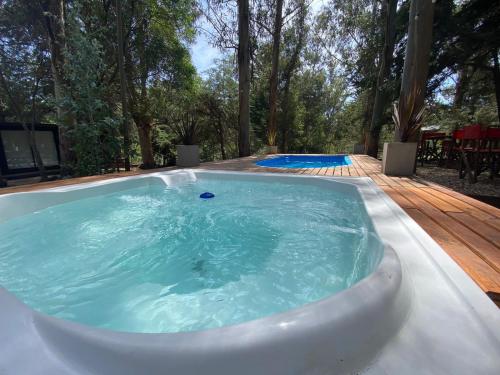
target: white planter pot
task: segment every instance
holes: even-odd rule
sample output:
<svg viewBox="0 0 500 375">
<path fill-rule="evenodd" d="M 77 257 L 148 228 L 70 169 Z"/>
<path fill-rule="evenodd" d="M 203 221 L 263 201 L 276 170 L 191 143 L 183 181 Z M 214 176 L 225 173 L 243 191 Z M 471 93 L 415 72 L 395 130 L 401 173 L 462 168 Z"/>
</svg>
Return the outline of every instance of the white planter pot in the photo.
<svg viewBox="0 0 500 375">
<path fill-rule="evenodd" d="M 199 145 L 176 145 L 177 154 L 176 165 L 180 167 L 193 167 L 198 166 L 200 162 L 199 155 Z"/>
<path fill-rule="evenodd" d="M 384 143 L 382 166 L 382 173 L 393 176 L 410 176 L 414 174 L 415 168 L 417 147 L 417 143 L 399 142 L 393 142 L 391 143 Z"/>
<path fill-rule="evenodd" d="M 278 150 L 278 146 L 265 145 L 267 146 L 265 146 L 266 154 L 277 154 Z"/>
</svg>

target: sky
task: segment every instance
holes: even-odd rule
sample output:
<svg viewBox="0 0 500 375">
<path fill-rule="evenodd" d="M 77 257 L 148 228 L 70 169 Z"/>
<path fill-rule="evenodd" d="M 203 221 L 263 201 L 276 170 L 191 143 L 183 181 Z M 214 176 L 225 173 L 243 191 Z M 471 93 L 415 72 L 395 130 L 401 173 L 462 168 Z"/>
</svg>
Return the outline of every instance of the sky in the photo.
<svg viewBox="0 0 500 375">
<path fill-rule="evenodd" d="M 215 60 L 222 56 L 222 52 L 218 49 L 210 45 L 206 33 L 200 31 L 197 36 L 195 42 L 191 47 L 191 54 L 192 60 L 199 74 L 203 76 L 206 71 L 215 65 Z M 206 21 L 202 20 L 203 24 L 206 28 Z"/>
<path fill-rule="evenodd" d="M 204 76 L 208 69 L 212 68 L 215 64 L 216 60 L 222 57 L 223 53 L 224 52 L 210 45 L 207 34 L 200 29 L 206 29 L 210 30 L 210 25 L 202 16 L 198 21 L 198 29 L 200 30 L 197 35 L 195 42 L 190 49 L 193 63 L 200 75 Z M 316 14 L 322 6 L 328 0 L 313 0 L 310 6 L 312 14 Z"/>
</svg>

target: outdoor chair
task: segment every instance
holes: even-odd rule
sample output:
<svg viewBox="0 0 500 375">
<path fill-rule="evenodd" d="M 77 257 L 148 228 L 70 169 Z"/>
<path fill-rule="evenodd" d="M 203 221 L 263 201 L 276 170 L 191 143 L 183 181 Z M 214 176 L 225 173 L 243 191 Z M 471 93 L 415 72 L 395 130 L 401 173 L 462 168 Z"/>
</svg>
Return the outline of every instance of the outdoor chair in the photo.
<svg viewBox="0 0 500 375">
<path fill-rule="evenodd" d="M 442 132 L 428 131 L 423 131 L 421 135 L 419 144 L 417 154 L 422 166 L 424 165 L 424 162 L 434 161 L 440 159 L 441 159 L 440 153 L 442 153 L 443 147 L 439 143 L 446 139 L 446 133 Z"/>
<path fill-rule="evenodd" d="M 500 128 L 495 128 L 491 127 L 486 130 L 486 148 L 484 151 L 487 155 L 486 161 L 489 169 L 489 174 L 490 180 L 499 173 L 500 165 Z"/>
<path fill-rule="evenodd" d="M 493 176 L 496 163 L 496 155 L 495 151 L 497 146 L 496 139 L 497 133 L 495 130 L 483 129 L 480 124 L 475 124 L 464 127 L 463 132 L 463 137 L 459 147 L 460 155 L 459 177 L 464 178 L 467 173 L 470 182 L 475 183 L 481 172 L 489 168 L 490 170 L 490 176 Z"/>
<path fill-rule="evenodd" d="M 442 144 L 442 152 L 440 158 L 440 164 L 442 165 L 443 159 L 446 159 L 446 168 L 450 168 L 452 166 L 452 162 L 456 160 L 460 160 L 461 157 L 460 152 L 461 144 L 463 140 L 463 136 L 464 132 L 463 129 L 459 129 L 452 132 L 451 138 L 444 140 Z"/>
</svg>

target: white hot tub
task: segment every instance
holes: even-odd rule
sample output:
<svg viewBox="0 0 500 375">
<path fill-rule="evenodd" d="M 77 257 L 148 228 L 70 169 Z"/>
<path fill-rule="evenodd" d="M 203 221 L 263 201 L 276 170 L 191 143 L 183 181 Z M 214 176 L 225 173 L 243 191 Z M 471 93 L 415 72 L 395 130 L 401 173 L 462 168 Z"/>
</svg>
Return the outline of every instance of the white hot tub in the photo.
<svg viewBox="0 0 500 375">
<path fill-rule="evenodd" d="M 168 187 L 182 193 L 185 186 L 222 186 L 230 192 L 232 185 L 282 186 L 304 192 L 318 190 L 323 198 L 317 204 L 328 206 L 332 196 L 358 204 L 363 214 L 356 214 L 368 237 L 367 252 L 380 247 L 376 261 L 367 261 L 362 275 L 327 295 L 296 301 L 290 308 L 262 309 L 267 312 L 238 311 L 238 317 L 227 315 L 221 323 L 219 317 L 202 329 L 194 321 L 173 331 L 162 332 L 162 324 L 145 328 L 121 329 L 120 322 L 100 324 L 80 319 L 64 310 L 64 306 L 54 306 L 23 297 L 21 283 L 44 283 L 49 276 L 40 271 L 41 280 L 14 280 L 12 289 L 0 287 L 0 374 L 203 374 L 212 375 L 274 374 L 498 374 L 500 370 L 500 315 L 495 305 L 431 238 L 368 178 L 340 178 L 193 170 L 180 170 L 104 181 L 25 193 L 0 195 L 0 227 L 30 215 L 48 215 L 46 210 L 72 203 L 86 205 L 86 200 L 138 189 Z M 270 220 L 265 211 L 270 203 L 262 199 L 262 221 Z M 195 262 L 194 270 L 200 273 L 204 263 Z M 315 275 L 304 274 L 304 279 L 315 283 Z M 295 205 L 284 199 L 273 208 L 279 211 L 279 204 Z M 12 261 L 0 251 L 0 262 Z M 239 282 L 243 277 L 237 276 L 224 285 Z M 98 305 L 92 309 L 112 309 L 107 304 Z M 266 293 L 264 284 L 252 293 Z M 272 255 L 261 261 L 267 265 L 272 262 Z M 60 294 L 71 294 L 70 290 L 61 289 Z M 296 209 L 298 219 L 305 214 Z M 252 270 L 245 278 L 255 277 Z M 254 205 L 260 200 L 251 198 Z"/>
</svg>

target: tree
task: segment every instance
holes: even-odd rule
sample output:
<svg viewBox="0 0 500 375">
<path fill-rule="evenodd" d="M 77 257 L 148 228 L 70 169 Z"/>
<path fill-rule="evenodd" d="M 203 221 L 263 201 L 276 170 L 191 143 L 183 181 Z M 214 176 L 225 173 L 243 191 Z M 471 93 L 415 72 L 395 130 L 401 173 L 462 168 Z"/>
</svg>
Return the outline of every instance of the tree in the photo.
<svg viewBox="0 0 500 375">
<path fill-rule="evenodd" d="M 34 126 L 38 119 L 38 102 L 40 98 L 40 91 L 44 89 L 47 83 L 45 76 L 47 72 L 44 68 L 46 63 L 46 59 L 42 46 L 42 40 L 39 36 L 39 30 L 34 26 L 23 28 L 14 27 L 16 21 L 34 20 L 33 14 L 37 14 L 30 5 L 12 3 L 5 6 L 0 14 L 2 22 L 0 48 L 0 92 L 7 107 L 7 113 L 20 122 L 24 131 L 42 181 L 47 180 L 47 174 L 39 151 L 37 146 Z M 15 15 L 13 20 L 11 14 Z"/>
<path fill-rule="evenodd" d="M 410 8 L 408 35 L 402 79 L 401 87 L 398 104 L 395 110 L 396 121 L 396 128 L 395 139 L 401 142 L 412 141 L 416 140 L 424 106 L 424 101 L 426 92 L 429 67 L 430 50 L 432 39 L 434 0 L 412 0 Z"/>
<path fill-rule="evenodd" d="M 108 26 L 93 22 L 88 22 L 86 8 L 82 7 L 82 3 L 75 1 L 69 11 L 66 26 L 66 40 L 64 74 L 65 85 L 72 90 L 66 90 L 62 99 L 62 104 L 67 112 L 71 114 L 74 123 L 66 135 L 70 142 L 74 161 L 72 163 L 74 173 L 81 176 L 86 175 L 99 174 L 115 165 L 115 161 L 120 156 L 119 122 L 115 117 L 113 109 L 115 100 L 108 100 L 108 86 L 102 78 L 106 75 L 108 68 L 106 61 L 105 47 L 97 37 L 106 32 Z"/>
<path fill-rule="evenodd" d="M 337 74 L 342 75 L 356 99 L 363 101 L 363 116 L 359 118 L 357 125 L 360 136 L 360 143 L 364 143 L 368 134 L 373 110 L 377 76 L 377 61 L 381 48 L 381 41 L 379 37 L 380 19 L 379 0 L 354 0 L 348 1 L 330 0 L 317 17 L 317 38 L 326 52 L 328 58 L 334 62 Z"/>
<path fill-rule="evenodd" d="M 373 109 L 371 120 L 370 129 L 365 148 L 366 153 L 373 157 L 377 157 L 380 134 L 381 128 L 383 124 L 383 113 L 386 108 L 389 92 L 387 88 L 393 56 L 396 32 L 395 24 L 397 0 L 383 0 L 382 14 L 385 19 L 384 38 L 384 45 L 380 60 L 379 71 L 377 79 Z"/>
<path fill-rule="evenodd" d="M 239 157 L 250 156 L 250 108 L 249 104 L 250 96 L 250 72 L 249 19 L 249 0 L 238 0 L 238 71 L 239 93 Z"/>
<path fill-rule="evenodd" d="M 497 50 L 492 52 L 493 66 L 493 71 L 492 69 L 495 90 L 495 94 L 497 110 L 499 122 L 500 122 L 500 72 L 499 55 L 499 51 Z"/>
<path fill-rule="evenodd" d="M 127 93 L 126 80 L 124 66 L 124 49 L 123 26 L 122 5 L 120 0 L 115 0 L 116 10 L 116 16 L 117 38 L 118 47 L 117 52 L 117 58 L 119 70 L 120 82 L 120 94 L 121 106 L 123 122 L 122 126 L 123 132 L 123 148 L 125 163 L 125 170 L 130 172 L 130 123 L 127 99 Z"/>
<path fill-rule="evenodd" d="M 268 143 L 271 147 L 276 145 L 277 129 L 277 110 L 278 88 L 278 73 L 281 37 L 283 0 L 276 0 L 276 5 L 274 25 L 272 36 L 273 40 L 272 47 L 272 65 L 269 83 L 269 105 L 268 128 L 267 133 L 268 139 Z"/>
<path fill-rule="evenodd" d="M 211 129 L 211 132 L 205 132 L 205 138 L 207 142 L 211 137 L 215 137 L 215 142 L 219 143 L 220 157 L 224 160 L 238 155 L 237 149 L 238 149 L 238 135 L 239 130 L 237 126 L 238 114 L 238 103 L 237 99 L 238 83 L 235 78 L 235 71 L 233 63 L 231 59 L 226 58 L 217 62 L 217 66 L 209 70 L 208 75 L 205 81 L 202 96 L 203 106 L 207 124 L 204 129 Z"/>
<path fill-rule="evenodd" d="M 65 0 L 46 0 L 40 2 L 41 13 L 46 33 L 50 54 L 50 61 L 56 106 L 57 118 L 59 124 L 60 134 L 61 160 L 64 165 L 72 161 L 71 145 L 69 141 L 68 133 L 73 125 L 73 120 L 64 108 L 63 102 L 66 92 L 64 75 L 65 57 L 64 52 L 66 48 L 66 26 L 65 13 L 66 5 Z"/>
<path fill-rule="evenodd" d="M 285 51 L 289 53 L 282 75 L 283 86 L 282 103 L 282 115 L 281 126 L 280 126 L 282 134 L 281 139 L 281 146 L 282 152 L 287 153 L 289 146 L 290 127 L 293 120 L 293 110 L 290 104 L 290 90 L 292 78 L 300 62 L 300 55 L 305 43 L 306 35 L 308 29 L 305 25 L 305 21 L 307 14 L 307 8 L 304 0 L 300 0 L 298 15 L 296 19 L 296 23 L 289 33 L 285 33 L 284 45 Z"/>
<path fill-rule="evenodd" d="M 130 42 L 129 47 L 125 53 L 125 62 L 130 108 L 131 114 L 137 129 L 143 168 L 153 168 L 155 164 L 153 146 L 151 136 L 154 125 L 153 110 L 151 106 L 151 87 L 162 84 L 177 88 L 192 85 L 195 74 L 195 70 L 191 63 L 189 52 L 182 41 L 190 41 L 194 35 L 193 24 L 196 16 L 192 0 L 173 1 L 169 0 L 161 1 L 132 2 L 128 10 L 129 15 L 127 28 Z"/>
</svg>

